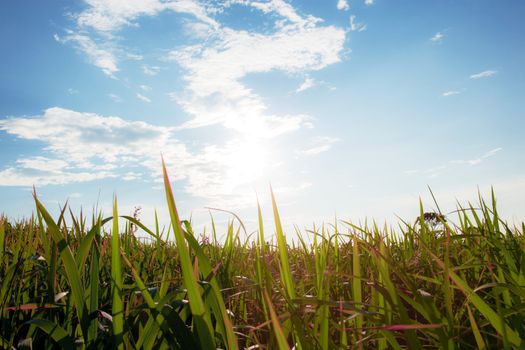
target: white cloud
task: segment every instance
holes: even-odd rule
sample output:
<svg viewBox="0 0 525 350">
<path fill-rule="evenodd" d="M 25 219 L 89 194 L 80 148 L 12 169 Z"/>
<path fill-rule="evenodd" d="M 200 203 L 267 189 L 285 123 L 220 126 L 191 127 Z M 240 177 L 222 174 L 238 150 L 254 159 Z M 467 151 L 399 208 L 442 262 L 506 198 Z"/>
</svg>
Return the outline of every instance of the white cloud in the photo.
<svg viewBox="0 0 525 350">
<path fill-rule="evenodd" d="M 107 76 L 114 77 L 115 73 L 119 71 L 117 59 L 109 47 L 102 47 L 94 41 L 88 35 L 81 34 L 68 30 L 67 35 L 61 38 L 55 34 L 55 39 L 62 43 L 72 42 L 76 48 L 86 55 L 90 63 L 101 69 Z"/>
<path fill-rule="evenodd" d="M 43 171 L 37 172 L 32 171 L 28 172 L 27 169 L 21 169 L 14 167 L 8 167 L 0 172 L 0 186 L 20 186 L 24 187 L 31 186 L 61 185 L 63 184 L 85 182 L 111 177 L 111 174 L 104 172 L 91 173 L 89 172 L 47 172 Z"/>
<path fill-rule="evenodd" d="M 310 15 L 305 17 L 299 15 L 295 9 L 288 3 L 283 0 L 271 0 L 266 2 L 252 1 L 248 1 L 245 3 L 267 14 L 270 13 L 274 13 L 280 16 L 284 19 L 294 24 L 301 26 L 314 26 L 317 22 L 321 21 L 320 19 Z M 277 22 L 277 26 L 279 27 L 283 25 L 282 22 Z"/>
<path fill-rule="evenodd" d="M 366 0 L 364 1 L 365 5 L 370 6 L 374 4 L 374 0 Z"/>
<path fill-rule="evenodd" d="M 470 79 L 477 79 L 489 77 L 495 76 L 497 73 L 497 71 L 493 70 L 488 70 L 475 74 L 472 75 L 471 74 Z"/>
<path fill-rule="evenodd" d="M 160 67 L 156 66 L 152 66 L 144 65 L 142 66 L 142 70 L 145 75 L 154 76 L 158 74 L 160 70 Z"/>
<path fill-rule="evenodd" d="M 68 166 L 68 162 L 58 159 L 50 159 L 45 157 L 37 156 L 32 158 L 22 159 L 16 161 L 17 165 L 22 168 L 31 169 L 39 171 L 50 172 L 58 172 L 63 170 Z"/>
<path fill-rule="evenodd" d="M 139 93 L 138 94 L 137 92 L 136 97 L 144 102 L 148 103 L 152 102 L 150 101 L 152 100 L 147 97 Z"/>
<path fill-rule="evenodd" d="M 113 101 L 117 103 L 119 103 L 123 102 L 122 98 L 116 94 L 112 93 L 109 93 L 107 96 Z"/>
<path fill-rule="evenodd" d="M 198 1 L 188 0 L 176 0 L 172 1 L 154 0 L 83 0 L 89 7 L 85 10 L 77 15 L 77 22 L 80 27 L 89 27 L 101 32 L 111 32 L 116 31 L 125 26 L 137 26 L 135 20 L 142 16 L 154 16 L 164 11 L 172 11 L 182 13 L 190 14 L 202 21 L 211 25 L 216 25 L 216 22 L 207 15 L 205 9 Z"/>
<path fill-rule="evenodd" d="M 318 20 L 310 16 L 302 17 L 288 4 L 281 1 L 264 2 L 249 2 L 248 4 L 266 13 L 272 13 L 282 18 L 276 22 L 276 31 L 271 34 L 263 34 L 225 28 L 217 31 L 215 37 L 207 45 L 199 44 L 179 48 L 170 52 L 169 57 L 179 63 L 187 72 L 185 78 L 187 85 L 185 92 L 177 96 L 176 100 L 192 119 L 181 126 L 185 128 L 193 128 L 216 124 L 235 130 L 243 134 L 251 134 L 260 137 L 271 137 L 306 126 L 311 126 L 306 115 L 277 116 L 266 112 L 267 107 L 261 97 L 257 95 L 240 80 L 248 74 L 268 72 L 278 70 L 293 74 L 322 69 L 331 64 L 339 62 L 345 38 L 345 30 L 332 26 L 318 26 Z"/>
<path fill-rule="evenodd" d="M 143 60 L 143 56 L 138 54 L 131 53 L 127 53 L 126 56 L 128 59 L 136 61 L 140 61 Z"/>
<path fill-rule="evenodd" d="M 0 120 L 0 130 L 27 140 L 38 140 L 47 144 L 44 150 L 60 156 L 56 158 L 67 162 L 72 166 L 83 168 L 97 167 L 101 163 L 112 168 L 119 167 L 119 161 L 125 162 L 139 159 L 146 153 L 154 151 L 157 155 L 171 135 L 170 129 L 151 125 L 143 122 L 129 122 L 117 117 L 104 117 L 90 113 L 83 113 L 61 108 L 56 107 L 45 110 L 44 115 L 31 118 L 13 118 Z"/>
<path fill-rule="evenodd" d="M 67 90 L 70 95 L 74 95 L 79 93 L 79 91 L 75 89 L 71 88 L 67 88 L 69 89 Z"/>
<path fill-rule="evenodd" d="M 350 27 L 349 29 L 351 32 L 356 31 L 361 32 L 365 30 L 366 30 L 366 24 L 356 22 L 356 17 L 355 15 L 351 15 L 349 19 L 350 23 Z"/>
<path fill-rule="evenodd" d="M 329 65 L 340 61 L 346 34 L 344 29 L 329 25 L 321 25 L 322 20 L 313 16 L 300 14 L 291 4 L 282 0 L 257 1 L 253 0 L 234 0 L 229 2 L 203 5 L 198 0 L 84 0 L 87 5 L 85 10 L 75 15 L 79 30 L 78 34 L 68 30 L 68 35 L 62 42 L 72 41 L 87 54 L 91 62 L 113 77 L 118 70 L 116 53 L 124 53 L 128 59 L 138 59 L 142 56 L 125 54 L 129 50 L 117 49 L 115 32 L 126 26 L 138 26 L 140 17 L 155 16 L 164 11 L 191 14 L 195 18 L 186 22 L 193 26 L 198 26 L 203 34 L 195 36 L 204 43 L 191 46 L 183 46 L 171 52 L 169 57 L 179 63 L 186 71 L 186 87 L 176 100 L 191 118 L 181 128 L 192 128 L 218 124 L 242 133 L 256 133 L 260 136 L 271 137 L 303 127 L 311 127 L 310 117 L 302 114 L 278 115 L 267 113 L 267 106 L 260 97 L 241 81 L 246 75 L 277 70 L 292 74 L 303 74 L 308 71 L 319 70 Z M 257 9 L 274 21 L 274 32 L 256 33 L 224 27 L 210 16 L 233 4 Z M 141 68 L 145 75 L 157 75 L 161 68 L 157 66 L 143 64 Z M 94 30 L 101 43 L 97 43 L 88 35 L 90 29 Z M 145 95 L 136 94 L 143 101 L 150 100 Z M 355 30 L 363 30 L 362 25 Z"/>
<path fill-rule="evenodd" d="M 45 152 L 48 156 L 44 157 L 21 158 L 0 170 L 0 186 L 42 186 L 90 181 L 111 177 L 116 177 L 126 180 L 152 180 L 161 182 L 160 151 L 164 154 L 172 181 L 179 180 L 184 182 L 183 189 L 191 195 L 206 199 L 210 205 L 226 204 L 229 208 L 254 204 L 254 194 L 251 186 L 261 179 L 267 182 L 267 172 L 272 147 L 258 139 L 235 137 L 222 145 L 207 145 L 190 152 L 185 144 L 175 138 L 174 128 L 156 126 L 140 121 L 126 121 L 117 117 L 106 117 L 91 113 L 85 113 L 54 107 L 46 110 L 41 116 L 0 119 L 0 130 L 12 135 L 22 140 L 37 140 L 45 145 L 41 152 Z M 272 155 L 272 161 L 279 157 Z"/>
<path fill-rule="evenodd" d="M 126 26 L 139 26 L 141 17 L 157 15 L 163 11 L 191 14 L 193 19 L 185 19 L 184 26 L 200 29 L 190 38 L 194 45 L 179 47 L 171 52 L 168 58 L 177 61 L 184 71 L 185 86 L 171 95 L 191 119 L 177 128 L 163 128 L 144 123 L 139 125 L 116 118 L 55 108 L 48 109 L 41 118 L 14 118 L 7 124 L 0 124 L 0 128 L 21 138 L 38 139 L 46 144 L 45 151 L 62 160 L 68 159 L 69 165 L 76 170 L 96 169 L 105 171 L 112 175 L 131 178 L 135 164 L 148 168 L 147 175 L 159 180 L 159 149 L 172 157 L 166 161 L 179 180 L 185 180 L 185 189 L 191 194 L 219 201 L 231 197 L 231 193 L 245 193 L 251 183 L 264 176 L 270 146 L 266 139 L 302 128 L 312 128 L 312 117 L 301 113 L 281 114 L 270 112 L 267 102 L 247 85 L 244 78 L 249 74 L 282 71 L 288 76 L 305 76 L 307 72 L 320 70 L 341 60 L 347 30 L 325 23 L 319 18 L 298 12 L 290 3 L 280 0 L 257 1 L 253 0 L 236 0 L 203 4 L 196 0 L 85 0 L 86 10 L 76 15 L 77 30 L 69 40 L 78 46 L 84 43 L 92 49 L 83 51 L 94 52 L 98 49 L 111 54 L 99 55 L 113 60 L 95 61 L 96 55 L 89 56 L 91 61 L 112 77 L 118 70 L 118 59 L 138 59 L 143 57 L 126 54 L 131 51 L 120 47 L 121 37 L 115 33 Z M 211 17 L 227 8 L 230 4 L 240 5 L 247 11 L 258 10 L 273 24 L 273 28 L 260 32 L 228 28 Z M 221 145 L 192 145 L 192 153 L 174 137 L 179 129 L 203 127 L 216 124 L 234 131 L 229 141 Z M 160 67 L 143 62 L 141 69 L 146 76 L 160 73 Z M 327 146 L 313 143 L 311 148 Z M 249 188 L 250 200 L 253 201 L 253 191 Z M 110 95 L 114 100 L 122 100 L 116 95 Z M 114 66 L 101 63 L 112 61 Z M 35 120 L 46 121 L 39 124 Z"/>
<path fill-rule="evenodd" d="M 39 156 L 23 159 L 18 159 L 14 165 L 0 171 L 0 186 L 28 186 L 37 185 L 41 186 L 83 182 L 110 177 L 114 175 L 104 171 L 92 172 L 70 170 L 71 166 L 66 160 L 60 159 L 55 159 Z"/>
<path fill-rule="evenodd" d="M 298 93 L 306 90 L 315 86 L 315 80 L 311 78 L 307 77 L 300 86 L 296 89 L 296 93 Z"/>
<path fill-rule="evenodd" d="M 197 0 L 87 0 L 83 1 L 88 7 L 81 12 L 71 15 L 76 19 L 77 31 L 66 30 L 66 34 L 62 39 L 58 34 L 54 34 L 55 40 L 64 43 L 71 42 L 78 49 L 86 55 L 90 63 L 100 68 L 107 75 L 114 78 L 115 73 L 119 71 L 118 64 L 118 58 L 138 61 L 143 60 L 143 56 L 126 50 L 120 50 L 118 43 L 119 37 L 113 33 L 127 26 L 138 26 L 137 20 L 141 17 L 148 16 L 155 16 L 162 12 L 167 11 L 192 15 L 206 26 L 215 28 L 219 25 L 206 13 L 206 8 Z M 158 67 L 150 67 L 143 65 L 143 72 L 148 75 L 154 75 L 158 73 Z"/>
<path fill-rule="evenodd" d="M 340 139 L 332 137 L 317 137 L 312 140 L 312 146 L 309 148 L 305 150 L 300 151 L 299 153 L 303 155 L 310 156 L 314 156 L 322 153 L 327 151 L 332 148 L 332 146 L 336 143 L 340 141 Z"/>
<path fill-rule="evenodd" d="M 342 10 L 346 11 L 350 9 L 350 7 L 347 0 L 338 0 L 337 4 L 337 8 L 338 10 Z"/>
<path fill-rule="evenodd" d="M 489 151 L 478 158 L 464 161 L 462 160 L 452 162 L 461 164 L 465 163 L 471 165 L 477 165 L 481 163 L 484 159 L 494 156 L 497 153 L 503 149 L 500 147 L 499 147 Z"/>
<path fill-rule="evenodd" d="M 125 173 L 122 177 L 122 180 L 127 181 L 139 180 L 142 179 L 142 174 L 140 173 L 130 171 L 130 172 Z"/>
<path fill-rule="evenodd" d="M 437 32 L 430 40 L 434 42 L 441 42 L 444 38 L 444 34 L 440 33 L 442 32 Z"/>
<path fill-rule="evenodd" d="M 444 97 L 447 97 L 460 94 L 461 93 L 460 91 L 452 90 L 451 91 L 447 91 L 442 93 L 443 98 Z"/>
<path fill-rule="evenodd" d="M 499 147 L 493 149 L 489 151 L 477 158 L 464 160 L 452 160 L 442 165 L 423 170 L 408 170 L 404 172 L 409 175 L 420 174 L 424 174 L 430 177 L 436 177 L 446 170 L 456 165 L 468 165 L 473 166 L 477 165 L 481 163 L 486 159 L 493 156 L 503 149 Z"/>
<path fill-rule="evenodd" d="M 147 85 L 140 85 L 140 88 L 144 91 L 150 91 L 153 89 L 149 86 Z"/>
</svg>

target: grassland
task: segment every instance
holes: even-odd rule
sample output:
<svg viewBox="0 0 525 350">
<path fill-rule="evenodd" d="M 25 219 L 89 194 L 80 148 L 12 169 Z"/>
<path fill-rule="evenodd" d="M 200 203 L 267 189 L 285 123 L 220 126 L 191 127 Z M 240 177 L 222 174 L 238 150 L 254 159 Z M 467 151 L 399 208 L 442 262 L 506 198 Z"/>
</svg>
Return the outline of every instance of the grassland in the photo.
<svg viewBox="0 0 525 350">
<path fill-rule="evenodd" d="M 298 233 L 298 242 L 287 242 L 273 195 L 274 227 L 263 227 L 262 215 L 259 209 L 259 229 L 251 240 L 240 240 L 243 225 L 235 220 L 229 225 L 225 242 L 219 245 L 215 228 L 206 239 L 194 232 L 189 222 L 180 220 L 167 175 L 164 170 L 167 203 L 172 224 L 170 230 L 162 231 L 158 226 L 147 228 L 134 217 L 123 216 L 127 225 L 119 227 L 117 200 L 111 216 L 76 217 L 65 207 L 59 218 L 52 218 L 35 195 L 36 213 L 33 218 L 15 223 L 0 216 L 0 348 L 94 348 L 255 349 L 404 349 L 438 348 L 449 349 L 525 349 L 525 227 L 510 227 L 499 217 L 494 197 L 467 208 L 460 208 L 453 221 L 426 215 L 421 207 L 421 218 L 414 223 L 401 223 L 396 230 L 374 226 L 361 227 L 342 221 Z M 136 237 L 137 227 L 152 237 L 147 242 Z M 267 243 L 268 232 L 275 233 L 275 239 Z"/>
</svg>

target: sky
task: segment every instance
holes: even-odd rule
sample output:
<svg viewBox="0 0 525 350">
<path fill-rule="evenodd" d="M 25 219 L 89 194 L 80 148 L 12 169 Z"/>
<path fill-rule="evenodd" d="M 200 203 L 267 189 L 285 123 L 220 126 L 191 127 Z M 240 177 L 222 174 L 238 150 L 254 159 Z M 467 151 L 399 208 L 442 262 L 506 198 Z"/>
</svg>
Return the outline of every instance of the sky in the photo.
<svg viewBox="0 0 525 350">
<path fill-rule="evenodd" d="M 271 183 L 284 223 L 302 228 L 342 220 L 361 222 L 368 219 L 395 224 L 399 217 L 410 221 L 418 215 L 420 197 L 427 210 L 435 210 L 429 187 L 444 213 L 477 201 L 478 192 L 487 198 L 493 185 L 502 216 L 515 223 L 525 219 L 525 88 L 524 1 L 454 0 L 427 1 L 391 0 L 56 0 L 51 2 L 35 1 L 2 1 L 0 10 L 0 212 L 16 220 L 29 216 L 34 210 L 32 188 L 54 215 L 67 200 L 74 211 L 98 208 L 109 214 L 113 197 L 116 193 L 121 213 L 128 214 L 140 206 L 142 222 L 152 223 L 154 210 L 168 220 L 161 174 L 161 155 L 165 158 L 180 213 L 202 229 L 209 223 L 210 207 L 236 212 L 248 226 L 256 224 L 258 200 L 266 220 L 271 223 L 270 188 Z M 219 222 L 232 218 L 226 214 L 211 210 Z"/>
</svg>

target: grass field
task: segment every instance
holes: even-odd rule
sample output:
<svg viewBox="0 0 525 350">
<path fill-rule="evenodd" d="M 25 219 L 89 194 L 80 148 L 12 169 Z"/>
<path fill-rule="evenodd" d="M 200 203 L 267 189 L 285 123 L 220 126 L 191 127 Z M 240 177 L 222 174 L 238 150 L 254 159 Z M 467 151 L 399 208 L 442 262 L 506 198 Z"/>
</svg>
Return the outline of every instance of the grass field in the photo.
<svg viewBox="0 0 525 350">
<path fill-rule="evenodd" d="M 166 196 L 172 224 L 170 230 L 162 232 L 158 227 L 146 227 L 133 217 L 124 216 L 126 227 L 119 227 L 117 200 L 111 216 L 77 217 L 65 207 L 59 218 L 52 218 L 35 195 L 37 212 L 33 218 L 17 223 L 0 217 L 0 348 L 94 348 L 257 349 L 404 349 L 494 349 L 525 349 L 525 227 L 510 227 L 498 216 L 494 197 L 458 211 L 453 220 L 444 221 L 438 216 L 425 216 L 422 207 L 419 221 L 400 224 L 396 230 L 374 226 L 361 227 L 342 221 L 297 233 L 298 242 L 287 242 L 272 194 L 275 227 L 264 227 L 259 209 L 259 231 L 249 240 L 240 240 L 243 225 L 232 219 L 225 242 L 218 244 L 214 228 L 206 238 L 193 231 L 190 223 L 179 219 L 167 174 L 164 169 Z M 138 239 L 135 234 L 139 227 L 152 239 Z M 268 233 L 275 234 L 274 242 L 268 242 Z"/>
</svg>

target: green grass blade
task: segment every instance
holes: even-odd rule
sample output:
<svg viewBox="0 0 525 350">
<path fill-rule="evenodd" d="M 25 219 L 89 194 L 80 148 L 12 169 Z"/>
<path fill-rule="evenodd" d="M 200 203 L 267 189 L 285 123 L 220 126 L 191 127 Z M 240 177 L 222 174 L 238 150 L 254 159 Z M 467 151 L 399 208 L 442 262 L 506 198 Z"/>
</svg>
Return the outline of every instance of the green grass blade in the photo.
<svg viewBox="0 0 525 350">
<path fill-rule="evenodd" d="M 171 187 L 164 160 L 162 160 L 163 174 L 167 201 L 172 225 L 178 249 L 184 284 L 187 290 L 190 307 L 192 313 L 194 317 L 195 326 L 197 327 L 201 344 L 204 349 L 215 349 L 215 344 L 214 333 L 211 320 L 201 297 L 201 288 L 198 283 L 194 274 L 193 267 L 175 203 Z"/>
<path fill-rule="evenodd" d="M 237 339 L 229 316 L 227 312 L 217 279 L 215 277 L 215 272 L 204 252 L 195 238 L 190 232 L 187 232 L 185 236 L 188 243 L 195 253 L 198 259 L 201 273 L 205 276 L 207 281 L 211 286 L 212 292 L 207 295 L 211 302 L 210 308 L 213 310 L 217 320 L 220 332 L 223 336 L 228 349 L 238 349 L 238 344 Z"/>
<path fill-rule="evenodd" d="M 470 307 L 466 305 L 470 322 L 472 331 L 475 337 L 476 343 L 479 349 L 481 350 L 486 349 L 486 345 L 481 334 L 478 326 Z"/>
<path fill-rule="evenodd" d="M 88 347 L 94 349 L 98 334 L 98 319 L 99 297 L 99 263 L 100 253 L 99 249 L 100 239 L 100 229 L 101 223 L 99 219 L 94 228 L 94 239 L 97 243 L 91 246 L 91 251 L 90 272 L 89 279 L 90 283 L 89 292 L 89 316 L 90 320 L 87 343 Z"/>
<path fill-rule="evenodd" d="M 5 228 L 6 220 L 2 218 L 0 218 L 0 264 L 1 264 L 3 260 L 5 241 Z"/>
<path fill-rule="evenodd" d="M 82 331 L 87 339 L 87 331 L 90 320 L 85 318 L 87 311 L 84 296 L 84 289 L 76 263 L 71 250 L 58 226 L 57 226 L 48 212 L 34 194 L 34 198 L 36 203 L 37 209 L 46 223 L 49 231 L 58 247 L 60 257 L 63 263 L 66 274 L 71 290 L 71 296 L 73 300 L 79 320 L 81 320 L 81 325 Z"/>
<path fill-rule="evenodd" d="M 360 312 L 363 302 L 362 298 L 361 271 L 361 266 L 359 244 L 356 234 L 353 239 L 353 255 L 352 259 L 353 263 L 352 278 L 352 286 L 353 298 L 355 305 L 356 311 Z M 355 323 L 357 330 L 358 336 L 358 340 L 361 339 L 361 329 L 363 326 L 363 315 L 358 315 L 355 319 Z"/>
<path fill-rule="evenodd" d="M 272 188 L 270 187 L 272 201 L 272 205 L 273 211 L 276 230 L 277 242 L 279 253 L 281 272 L 281 279 L 284 285 L 288 300 L 295 299 L 295 287 L 293 279 L 289 262 L 288 253 L 288 248 L 282 226 L 274 194 Z"/>
<path fill-rule="evenodd" d="M 27 322 L 26 321 L 26 325 L 31 325 L 36 327 L 42 330 L 48 335 L 63 349 L 72 350 L 76 349 L 74 341 L 65 329 L 55 323 L 48 320 L 40 319 L 35 319 Z"/>
<path fill-rule="evenodd" d="M 112 310 L 113 324 L 114 346 L 120 349 L 124 349 L 123 335 L 124 333 L 124 312 L 122 296 L 123 291 L 122 288 L 122 273 L 120 253 L 120 243 L 118 217 L 117 199 L 115 195 L 113 206 L 113 225 L 111 245 L 111 276 L 112 284 L 111 288 L 112 292 Z"/>
<path fill-rule="evenodd" d="M 469 301 L 486 319 L 499 334 L 502 335 L 506 334 L 508 340 L 513 346 L 517 347 L 521 346 L 522 341 L 518 333 L 513 330 L 507 323 L 501 322 L 501 318 L 496 311 L 489 306 L 482 298 L 469 287 L 466 281 L 461 278 L 451 269 L 449 269 L 449 277 L 465 295 Z M 438 257 L 431 253 L 431 254 L 440 267 L 444 269 L 445 265 Z"/>
<path fill-rule="evenodd" d="M 273 332 L 274 336 L 276 337 L 277 343 L 279 350 L 288 350 L 290 349 L 279 320 L 276 313 L 272 303 L 266 291 L 267 290 L 263 290 L 263 295 L 269 310 Z"/>
</svg>

